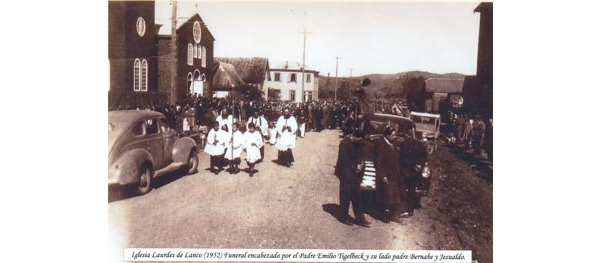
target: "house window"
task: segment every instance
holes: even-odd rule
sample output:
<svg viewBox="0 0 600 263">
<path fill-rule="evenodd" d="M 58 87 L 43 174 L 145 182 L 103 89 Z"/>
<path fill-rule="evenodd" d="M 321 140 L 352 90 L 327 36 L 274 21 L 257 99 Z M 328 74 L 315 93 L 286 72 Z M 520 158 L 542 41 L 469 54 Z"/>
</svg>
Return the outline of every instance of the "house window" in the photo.
<svg viewBox="0 0 600 263">
<path fill-rule="evenodd" d="M 187 61 L 188 65 L 193 65 L 193 46 L 190 42 L 188 45 L 187 54 Z"/>
<path fill-rule="evenodd" d="M 145 58 L 143 61 L 142 59 L 141 65 L 140 84 L 140 90 L 143 91 L 147 91 L 148 89 L 148 68 L 147 61 Z"/>
<path fill-rule="evenodd" d="M 292 73 L 291 75 L 290 73 L 290 82 L 296 82 L 296 73 Z"/>
<path fill-rule="evenodd" d="M 139 59 L 135 59 L 134 63 L 133 78 L 133 87 L 134 91 L 140 91 L 140 77 L 139 79 L 141 67 L 141 63 Z"/>
<path fill-rule="evenodd" d="M 193 58 L 198 58 L 198 52 L 197 45 L 193 45 Z"/>
<path fill-rule="evenodd" d="M 306 82 L 309 83 L 311 82 L 311 74 L 306 74 Z"/>
<path fill-rule="evenodd" d="M 193 85 L 193 76 L 191 72 L 189 73 L 188 73 L 187 77 L 187 81 L 188 93 L 191 93 L 193 90 L 192 83 Z"/>
<path fill-rule="evenodd" d="M 289 94 L 290 101 L 295 101 L 295 96 L 296 98 L 295 93 L 296 93 L 295 90 L 291 90 L 290 89 Z"/>
<path fill-rule="evenodd" d="M 203 46 L 201 48 L 201 66 L 205 68 L 206 68 L 206 63 L 207 65 L 206 60 L 207 55 L 206 52 L 206 48 L 207 47 Z"/>
<path fill-rule="evenodd" d="M 280 82 L 281 80 L 281 73 L 274 73 L 274 81 L 276 82 Z"/>
<path fill-rule="evenodd" d="M 311 101 L 313 100 L 313 96 L 312 91 L 306 91 L 306 101 Z"/>
</svg>

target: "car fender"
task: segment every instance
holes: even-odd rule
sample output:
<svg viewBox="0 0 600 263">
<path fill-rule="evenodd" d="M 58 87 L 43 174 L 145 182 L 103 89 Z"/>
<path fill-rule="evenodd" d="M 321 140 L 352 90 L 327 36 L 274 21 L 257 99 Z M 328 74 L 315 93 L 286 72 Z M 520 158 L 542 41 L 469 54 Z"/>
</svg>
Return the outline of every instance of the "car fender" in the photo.
<svg viewBox="0 0 600 263">
<path fill-rule="evenodd" d="M 174 144 L 172 152 L 173 160 L 174 162 L 183 163 L 187 165 L 189 161 L 189 155 L 192 149 L 196 149 L 197 147 L 196 143 L 192 138 L 188 137 L 182 137 L 184 138 L 179 138 Z"/>
<path fill-rule="evenodd" d="M 136 183 L 139 181 L 139 173 L 140 169 L 144 163 L 148 163 L 152 168 L 154 163 L 152 156 L 149 152 L 144 149 L 138 149 L 140 148 L 130 150 L 122 154 L 113 164 L 109 169 L 109 175 L 116 179 L 120 185 L 126 185 Z"/>
</svg>

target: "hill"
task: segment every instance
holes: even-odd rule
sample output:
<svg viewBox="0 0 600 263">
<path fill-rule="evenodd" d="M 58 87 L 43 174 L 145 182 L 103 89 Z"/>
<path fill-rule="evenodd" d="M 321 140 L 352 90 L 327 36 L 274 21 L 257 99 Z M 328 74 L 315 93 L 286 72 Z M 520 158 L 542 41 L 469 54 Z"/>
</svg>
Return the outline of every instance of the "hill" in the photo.
<svg viewBox="0 0 600 263">
<path fill-rule="evenodd" d="M 350 77 L 338 77 L 338 84 L 337 95 L 338 99 L 345 99 L 349 97 L 354 89 L 360 86 L 361 81 L 366 78 L 370 78 L 371 84 L 365 89 L 368 96 L 375 99 L 396 99 L 404 97 L 404 88 L 401 81 L 406 77 L 423 77 L 424 79 L 433 78 L 461 78 L 466 76 L 464 74 L 456 73 L 450 73 L 440 74 L 421 71 L 410 71 L 393 74 L 371 74 L 362 76 Z M 334 87 L 336 77 L 324 77 L 322 76 L 319 81 L 319 99 L 333 99 L 335 94 Z"/>
</svg>

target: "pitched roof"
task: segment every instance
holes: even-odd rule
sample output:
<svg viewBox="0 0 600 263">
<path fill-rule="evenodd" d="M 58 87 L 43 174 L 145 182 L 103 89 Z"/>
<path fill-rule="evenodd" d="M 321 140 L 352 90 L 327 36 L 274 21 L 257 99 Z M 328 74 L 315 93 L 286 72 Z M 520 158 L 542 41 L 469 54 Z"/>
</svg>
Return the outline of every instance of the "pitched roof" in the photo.
<svg viewBox="0 0 600 263">
<path fill-rule="evenodd" d="M 462 93 L 463 89 L 463 85 L 465 80 L 464 78 L 430 78 L 425 80 L 425 88 L 427 92 L 446 93 Z"/>
<path fill-rule="evenodd" d="M 245 82 L 241 79 L 235 68 L 232 64 L 222 62 L 218 62 L 217 67 L 213 79 L 212 84 L 214 88 L 231 88 L 244 86 Z"/>
<path fill-rule="evenodd" d="M 159 32 L 158 30 L 158 35 L 163 36 L 170 36 L 172 30 L 171 26 L 172 24 L 170 19 L 166 20 L 162 20 L 160 21 L 155 19 L 156 24 L 161 26 Z M 193 23 L 193 20 L 194 22 L 196 17 L 200 22 L 206 29 L 210 37 L 214 40 L 215 40 L 214 36 L 212 34 L 207 25 L 203 20 L 198 13 L 194 13 L 196 14 L 191 15 L 185 22 L 176 24 L 178 25 L 176 30 L 180 30 L 181 27 L 188 23 Z"/>
<path fill-rule="evenodd" d="M 292 61 L 287 60 L 283 61 L 278 61 L 275 63 L 273 63 L 273 65 L 272 69 L 275 70 L 296 71 L 301 71 L 302 69 L 302 65 L 301 63 L 297 61 Z M 305 66 L 305 71 L 317 72 L 319 71 L 313 70 L 309 67 Z"/>
<path fill-rule="evenodd" d="M 236 71 L 244 82 L 248 84 L 256 83 L 255 84 L 263 83 L 265 79 L 266 74 L 269 70 L 269 62 L 267 58 L 259 57 L 244 58 L 236 57 L 238 58 L 224 57 L 215 57 L 214 59 L 219 62 L 227 63 L 233 65 Z"/>
</svg>

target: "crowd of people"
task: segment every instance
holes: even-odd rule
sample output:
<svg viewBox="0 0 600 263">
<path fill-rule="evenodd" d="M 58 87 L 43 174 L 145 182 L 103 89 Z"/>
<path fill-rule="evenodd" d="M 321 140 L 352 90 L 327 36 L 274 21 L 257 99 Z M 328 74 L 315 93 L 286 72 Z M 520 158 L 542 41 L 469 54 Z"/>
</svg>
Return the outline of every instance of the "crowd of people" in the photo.
<svg viewBox="0 0 600 263">
<path fill-rule="evenodd" d="M 474 155 L 479 157 L 481 154 L 481 150 L 484 150 L 487 155 L 487 159 L 491 162 L 493 161 L 493 118 L 484 119 L 481 114 L 468 114 L 458 110 L 448 111 L 445 120 L 448 124 L 446 135 L 452 144 L 463 149 L 468 152 L 472 152 Z"/>
<path fill-rule="evenodd" d="M 303 138 L 307 132 L 319 132 L 325 129 L 340 129 L 343 136 L 339 145 L 338 158 L 335 174 L 340 180 L 340 206 L 343 214 L 342 223 L 370 226 L 364 215 L 366 210 L 373 208 L 365 204 L 360 185 L 365 166 L 365 151 L 375 152 L 374 166 L 378 168 L 376 199 L 377 214 L 385 221 L 396 221 L 412 215 L 413 210 L 420 207 L 419 199 L 415 195 L 416 184 L 422 184 L 420 172 L 415 173 L 415 167 L 423 166 L 427 159 L 427 149 L 417 138 L 403 137 L 390 129 L 386 129 L 379 141 L 375 142 L 363 140 L 364 132 L 359 128 L 361 119 L 357 116 L 361 106 L 357 100 L 333 101 L 314 101 L 303 103 L 257 100 L 246 100 L 238 98 L 210 98 L 198 96 L 190 96 L 182 103 L 174 105 L 168 104 L 161 105 L 153 104 L 132 107 L 118 107 L 114 110 L 125 109 L 150 110 L 162 112 L 168 120 L 170 126 L 182 136 L 188 135 L 195 131 L 200 131 L 205 139 L 204 151 L 210 156 L 210 171 L 216 175 L 225 170 L 232 174 L 240 173 L 242 160 L 247 164 L 245 170 L 251 178 L 257 171 L 256 164 L 261 163 L 265 157 L 264 148 L 267 144 L 276 148 L 278 152 L 276 163 L 285 167 L 291 167 L 295 159 L 293 153 L 298 138 Z M 448 123 L 446 131 L 447 138 L 466 149 L 472 149 L 477 153 L 483 148 L 488 152 L 488 159 L 492 160 L 491 141 L 491 118 L 487 124 L 480 115 L 470 116 L 459 111 L 450 110 L 442 114 L 442 120 Z M 408 117 L 409 113 L 404 103 L 398 102 L 376 102 L 372 105 L 376 112 Z M 348 213 L 352 203 L 355 219 L 351 218 Z"/>
<path fill-rule="evenodd" d="M 246 120 L 258 110 L 270 122 L 276 121 L 286 107 L 290 111 L 291 115 L 295 116 L 300 124 L 305 124 L 301 129 L 302 133 L 309 131 L 320 131 L 324 129 L 331 129 L 342 128 L 348 118 L 355 118 L 357 106 L 354 100 L 331 100 L 313 101 L 304 103 L 260 100 L 252 100 L 237 98 L 212 98 L 194 95 L 190 95 L 179 103 L 173 104 L 168 103 L 162 104 L 156 103 L 128 105 L 120 105 L 109 107 L 109 111 L 114 110 L 151 110 L 163 113 L 168 120 L 170 126 L 181 134 L 188 132 L 195 126 L 212 127 L 212 124 L 223 109 L 227 109 L 235 120 Z M 401 101 L 387 102 L 378 101 L 374 105 L 376 112 L 406 116 L 406 111 L 404 105 Z"/>
</svg>

